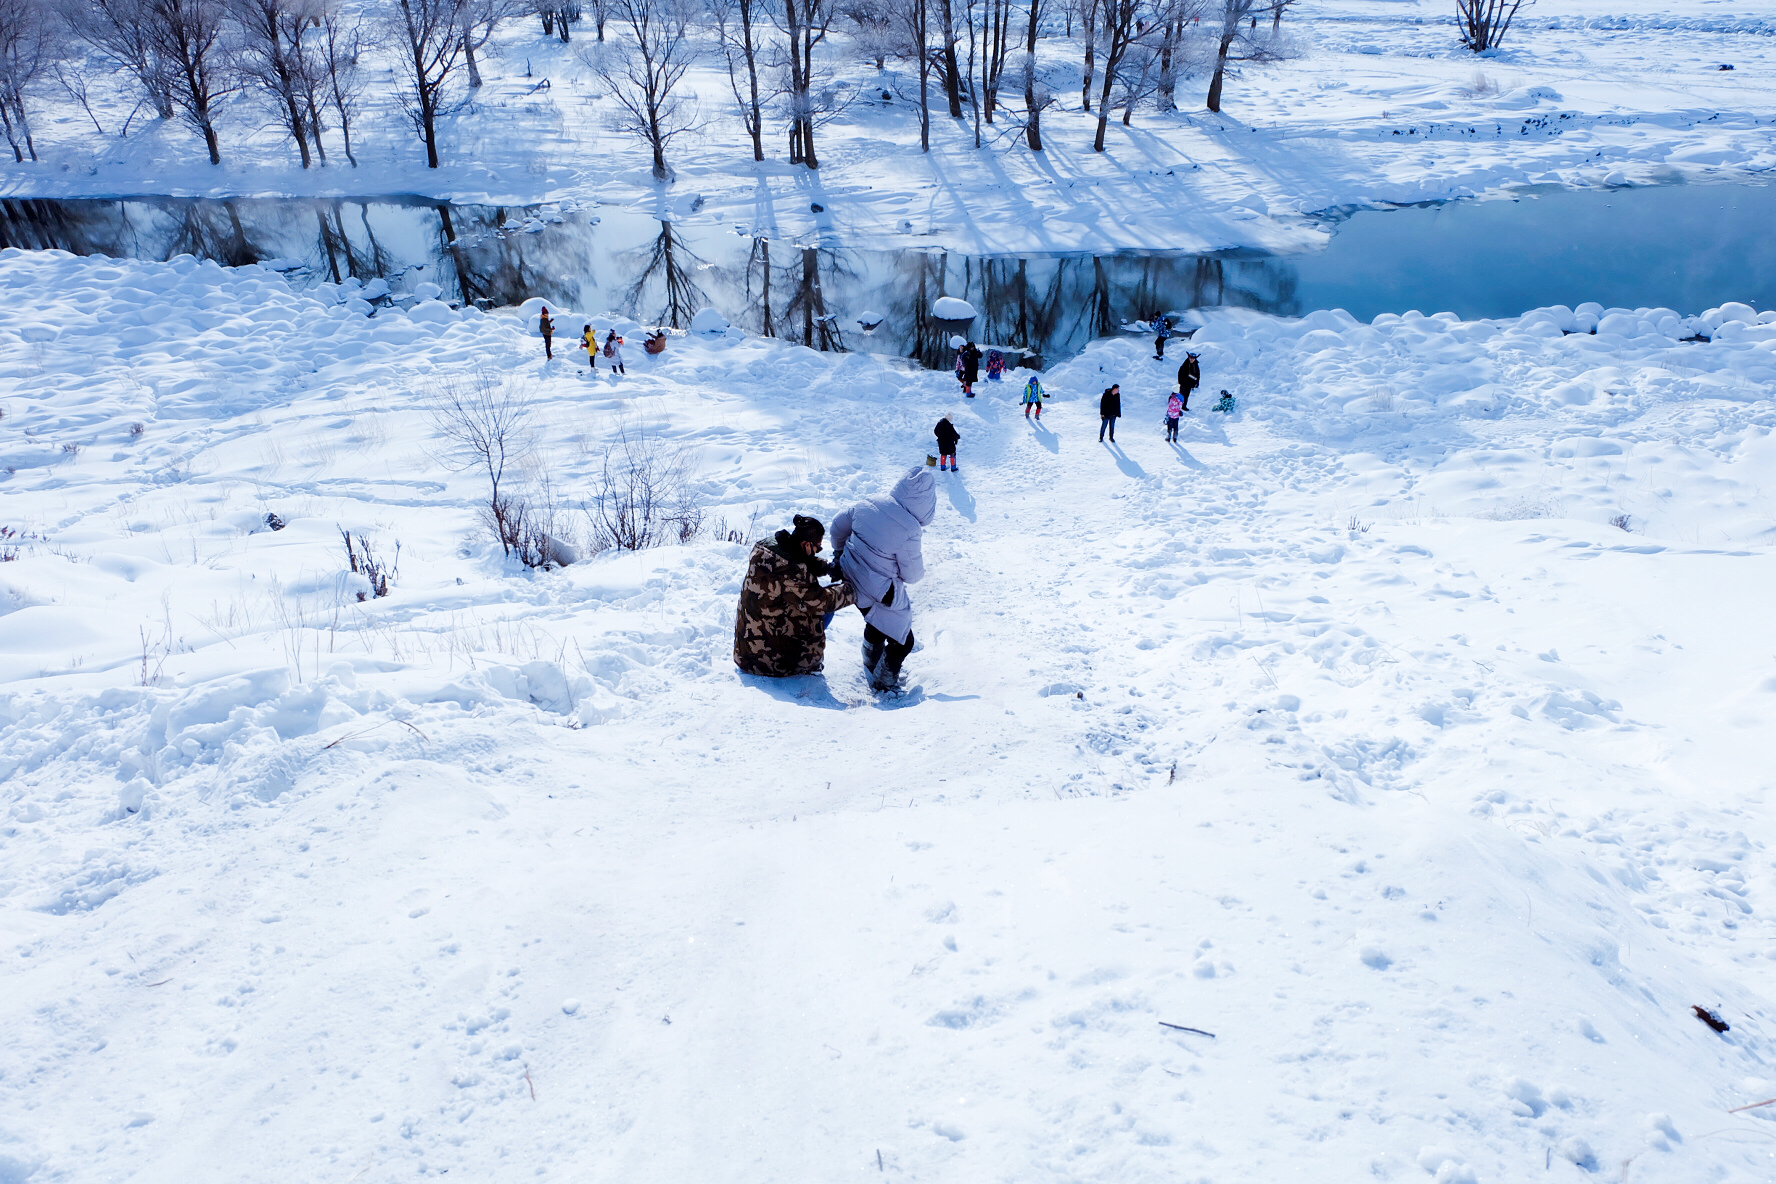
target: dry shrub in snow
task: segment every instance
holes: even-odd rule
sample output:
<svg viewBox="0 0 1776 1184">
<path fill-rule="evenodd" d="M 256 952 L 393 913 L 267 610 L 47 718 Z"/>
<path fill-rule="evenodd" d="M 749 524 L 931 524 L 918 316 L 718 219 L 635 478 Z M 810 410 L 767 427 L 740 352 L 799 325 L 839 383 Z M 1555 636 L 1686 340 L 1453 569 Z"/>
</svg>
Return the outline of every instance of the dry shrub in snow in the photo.
<svg viewBox="0 0 1776 1184">
<path fill-rule="evenodd" d="M 689 446 L 636 423 L 620 421 L 613 440 L 606 446 L 593 497 L 585 507 L 593 550 L 638 550 L 667 544 L 693 541 L 701 532 L 706 514 L 696 502 L 692 485 L 696 459 Z"/>
</svg>

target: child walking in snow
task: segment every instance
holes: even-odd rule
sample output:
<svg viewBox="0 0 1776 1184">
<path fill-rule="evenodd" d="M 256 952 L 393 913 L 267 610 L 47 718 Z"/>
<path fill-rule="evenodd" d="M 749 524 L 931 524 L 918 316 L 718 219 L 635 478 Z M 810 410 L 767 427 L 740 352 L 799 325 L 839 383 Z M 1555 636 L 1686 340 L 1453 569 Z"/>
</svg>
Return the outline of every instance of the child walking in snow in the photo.
<svg viewBox="0 0 1776 1184">
<path fill-rule="evenodd" d="M 1166 442 L 1177 442 L 1180 418 L 1184 411 L 1182 398 L 1178 392 L 1174 391 L 1169 395 L 1165 416 Z"/>
<path fill-rule="evenodd" d="M 1163 360 L 1165 345 L 1171 334 L 1171 327 L 1168 319 L 1162 315 L 1155 319 L 1155 345 L 1156 351 L 1155 360 Z"/>
<path fill-rule="evenodd" d="M 956 457 L 957 445 L 959 441 L 959 433 L 948 418 L 944 416 L 935 426 L 934 431 L 939 451 L 940 471 L 959 472 Z"/>
<path fill-rule="evenodd" d="M 990 349 L 986 356 L 987 380 L 991 382 L 1002 382 L 1005 365 L 1005 359 L 1003 353 L 997 349 Z"/>
<path fill-rule="evenodd" d="M 1036 375 L 1032 374 L 1028 379 L 1023 389 L 1022 398 L 1024 409 L 1024 415 L 1027 420 L 1031 417 L 1032 406 L 1035 412 L 1035 420 L 1040 421 L 1043 402 L 1046 398 L 1046 392 Z"/>
<path fill-rule="evenodd" d="M 604 355 L 611 364 L 611 368 L 614 374 L 622 375 L 626 373 L 622 357 L 622 346 L 624 339 L 613 329 L 610 333 L 603 348 Z"/>
</svg>

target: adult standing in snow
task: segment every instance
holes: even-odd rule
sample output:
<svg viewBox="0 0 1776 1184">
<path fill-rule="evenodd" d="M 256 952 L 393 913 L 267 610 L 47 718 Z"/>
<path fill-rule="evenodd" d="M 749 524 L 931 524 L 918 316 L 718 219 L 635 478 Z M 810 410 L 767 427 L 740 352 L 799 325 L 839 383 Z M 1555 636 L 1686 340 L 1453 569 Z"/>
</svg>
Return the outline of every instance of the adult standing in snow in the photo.
<svg viewBox="0 0 1776 1184">
<path fill-rule="evenodd" d="M 1032 407 L 1034 407 L 1036 421 L 1040 421 L 1043 401 L 1047 398 L 1046 392 L 1036 375 L 1032 374 L 1027 380 L 1022 393 L 1022 400 L 1024 407 L 1024 417 L 1028 420 L 1031 416 Z"/>
<path fill-rule="evenodd" d="M 1178 388 L 1184 413 L 1188 411 L 1188 396 L 1200 385 L 1201 377 L 1199 355 L 1194 351 L 1187 351 L 1187 355 L 1178 372 Z"/>
<path fill-rule="evenodd" d="M 1115 420 L 1120 417 L 1121 409 L 1120 384 L 1114 384 L 1103 392 L 1100 402 L 1100 411 L 1101 423 L 1099 440 L 1103 443 L 1107 430 L 1110 443 L 1115 444 L 1114 429 Z"/>
<path fill-rule="evenodd" d="M 826 624 L 831 614 L 855 602 L 850 585 L 842 580 L 823 587 L 817 582 L 821 576 L 838 577 L 837 569 L 817 556 L 826 530 L 817 519 L 795 515 L 791 530 L 777 530 L 774 540 L 757 542 L 752 551 L 736 614 L 734 662 L 743 672 L 772 677 L 789 677 L 819 673 L 823 667 Z"/>
<path fill-rule="evenodd" d="M 863 500 L 835 517 L 832 529 L 833 550 L 846 582 L 851 586 L 866 623 L 862 652 L 864 665 L 873 689 L 884 691 L 897 688 L 903 663 L 915 644 L 912 607 L 907 587 L 923 577 L 922 531 L 932 520 L 936 510 L 935 481 L 925 464 L 910 469 L 886 495 Z"/>
<path fill-rule="evenodd" d="M 1183 412 L 1183 404 L 1179 393 L 1175 391 L 1169 396 L 1165 415 L 1166 442 L 1177 442 L 1178 438 L 1180 418 Z"/>
<path fill-rule="evenodd" d="M 939 471 L 960 471 L 956 461 L 956 451 L 960 434 L 948 418 L 944 417 L 939 420 L 934 429 L 939 453 Z"/>
<path fill-rule="evenodd" d="M 596 371 L 596 362 L 599 348 L 595 331 L 590 324 L 584 324 L 581 340 L 581 347 L 588 353 L 589 367 L 595 377 Z"/>
<path fill-rule="evenodd" d="M 554 323 L 546 306 L 541 309 L 539 321 L 539 329 L 545 345 L 546 360 L 552 360 L 552 339 L 554 332 Z"/>
<path fill-rule="evenodd" d="M 610 363 L 613 374 L 618 375 L 626 375 L 622 354 L 622 347 L 624 339 L 612 328 L 603 349 L 604 355 Z"/>
<path fill-rule="evenodd" d="M 982 353 L 974 342 L 966 341 L 957 354 L 956 366 L 958 379 L 965 395 L 970 398 L 975 397 L 972 388 L 978 377 Z"/>
<path fill-rule="evenodd" d="M 1156 360 L 1163 360 L 1164 351 L 1166 342 L 1171 334 L 1170 321 L 1162 315 L 1155 318 L 1154 324 L 1155 330 L 1155 336 Z"/>
</svg>

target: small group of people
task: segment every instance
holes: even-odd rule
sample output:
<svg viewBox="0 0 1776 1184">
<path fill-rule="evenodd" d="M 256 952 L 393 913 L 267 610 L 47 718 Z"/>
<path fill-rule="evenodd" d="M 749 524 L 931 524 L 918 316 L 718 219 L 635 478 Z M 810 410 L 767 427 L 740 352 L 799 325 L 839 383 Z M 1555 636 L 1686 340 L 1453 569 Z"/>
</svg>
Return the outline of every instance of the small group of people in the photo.
<svg viewBox="0 0 1776 1184">
<path fill-rule="evenodd" d="M 957 379 L 964 395 L 969 398 L 975 397 L 974 385 L 979 379 L 980 370 L 984 360 L 987 381 L 1001 382 L 1008 363 L 1004 352 L 993 347 L 983 352 L 979 346 L 971 340 L 966 340 L 957 350 L 954 366 Z"/>
<path fill-rule="evenodd" d="M 585 323 L 578 346 L 587 352 L 590 370 L 596 374 L 599 359 L 602 355 L 609 370 L 618 375 L 626 375 L 622 351 L 624 339 L 615 329 L 608 330 L 602 342 L 591 324 Z M 553 360 L 552 343 L 555 330 L 555 322 L 546 306 L 541 309 L 539 320 L 539 330 L 544 342 L 546 359 Z"/>
<path fill-rule="evenodd" d="M 935 482 L 927 464 L 910 469 L 886 494 L 864 500 L 839 513 L 832 521 L 832 560 L 818 557 L 827 531 L 819 519 L 798 515 L 772 539 L 754 544 L 740 596 L 735 628 L 734 661 L 742 672 L 769 677 L 792 677 L 819 673 L 823 670 L 826 631 L 836 613 L 854 604 L 866 619 L 861 656 L 871 688 L 882 693 L 900 688 L 904 662 L 914 648 L 913 611 L 908 586 L 923 578 L 922 531 L 936 516 Z"/>
<path fill-rule="evenodd" d="M 1189 395 L 1200 385 L 1201 376 L 1199 354 L 1191 350 L 1179 368 L 1177 385 L 1169 395 L 1164 417 L 1165 435 L 1167 442 L 1177 442 L 1181 417 L 1188 412 Z M 1100 425 L 1099 442 L 1115 443 L 1115 423 L 1122 414 L 1120 384 L 1113 384 L 1103 391 L 1100 400 Z"/>
</svg>

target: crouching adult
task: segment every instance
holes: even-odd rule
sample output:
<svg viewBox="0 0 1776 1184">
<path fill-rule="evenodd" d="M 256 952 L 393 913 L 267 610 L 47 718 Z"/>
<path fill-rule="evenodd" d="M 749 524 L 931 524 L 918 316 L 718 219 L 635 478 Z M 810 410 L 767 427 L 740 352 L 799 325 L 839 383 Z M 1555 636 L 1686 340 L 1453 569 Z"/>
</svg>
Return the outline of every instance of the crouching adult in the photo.
<svg viewBox="0 0 1776 1184">
<path fill-rule="evenodd" d="M 935 482 L 928 466 L 916 466 L 906 473 L 887 495 L 867 499 L 840 513 L 833 522 L 833 545 L 836 558 L 866 620 L 862 659 L 873 689 L 884 691 L 898 688 L 903 663 L 914 646 L 912 603 L 906 586 L 923 578 L 922 529 L 932 521 L 936 509 Z"/>
<path fill-rule="evenodd" d="M 817 557 L 826 531 L 817 519 L 796 515 L 791 530 L 778 530 L 773 540 L 759 542 L 754 546 L 739 601 L 735 627 L 734 662 L 742 672 L 771 677 L 790 677 L 819 673 L 823 667 L 826 625 L 833 613 L 855 602 L 853 591 L 836 567 Z M 833 577 L 837 582 L 822 586 L 821 577 Z"/>
</svg>

